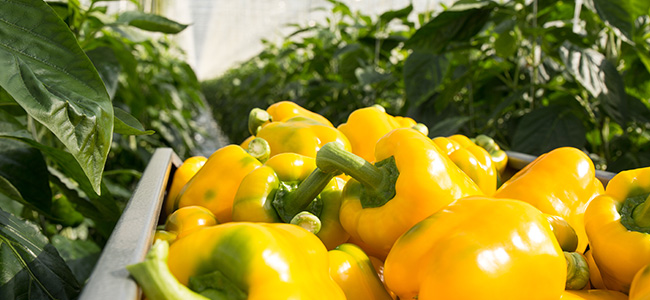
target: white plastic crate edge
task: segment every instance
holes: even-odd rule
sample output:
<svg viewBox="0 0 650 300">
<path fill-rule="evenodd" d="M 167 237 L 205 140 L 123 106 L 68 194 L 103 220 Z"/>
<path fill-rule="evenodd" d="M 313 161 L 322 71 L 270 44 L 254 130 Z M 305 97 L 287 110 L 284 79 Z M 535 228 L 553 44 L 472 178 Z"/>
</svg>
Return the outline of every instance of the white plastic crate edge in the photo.
<svg viewBox="0 0 650 300">
<path fill-rule="evenodd" d="M 112 300 L 117 299 L 132 300 L 141 299 L 141 292 L 136 283 L 129 275 L 126 266 L 143 260 L 150 246 L 159 217 L 167 185 L 170 180 L 171 174 L 182 162 L 172 149 L 167 148 L 156 149 L 139 182 L 106 244 L 98 261 L 89 279 L 82 290 L 79 300 Z"/>
</svg>

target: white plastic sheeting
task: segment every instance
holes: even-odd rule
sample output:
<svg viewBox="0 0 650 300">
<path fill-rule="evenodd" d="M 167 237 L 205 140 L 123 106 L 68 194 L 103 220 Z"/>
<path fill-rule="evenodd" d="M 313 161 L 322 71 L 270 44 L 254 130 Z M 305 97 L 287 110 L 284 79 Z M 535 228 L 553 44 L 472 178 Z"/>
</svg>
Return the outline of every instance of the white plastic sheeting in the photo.
<svg viewBox="0 0 650 300">
<path fill-rule="evenodd" d="M 168 17 L 179 22 L 191 24 L 185 31 L 177 36 L 177 40 L 186 51 L 188 61 L 194 68 L 199 79 L 209 79 L 221 74 L 230 68 L 254 56 L 262 50 L 261 38 L 274 42 L 279 42 L 293 30 L 285 25 L 292 23 L 304 25 L 310 22 L 322 22 L 328 14 L 332 4 L 324 0 L 199 0 L 180 1 L 167 0 L 162 13 Z M 376 16 L 386 11 L 404 8 L 411 2 L 414 8 L 412 15 L 415 19 L 418 12 L 440 10 L 440 3 L 450 4 L 454 0 L 342 0 L 353 11 L 359 11 L 366 15 Z M 320 11 L 316 8 L 328 8 Z"/>
</svg>

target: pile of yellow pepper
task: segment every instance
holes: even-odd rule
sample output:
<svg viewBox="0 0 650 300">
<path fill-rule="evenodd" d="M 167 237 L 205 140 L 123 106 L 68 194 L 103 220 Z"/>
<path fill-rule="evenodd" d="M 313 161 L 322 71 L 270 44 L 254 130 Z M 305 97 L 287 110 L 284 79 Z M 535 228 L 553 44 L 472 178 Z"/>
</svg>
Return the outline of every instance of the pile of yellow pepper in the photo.
<svg viewBox="0 0 650 300">
<path fill-rule="evenodd" d="M 329 120 L 292 102 L 281 101 L 265 109 L 254 109 L 249 116 L 250 139 L 218 149 L 209 157 L 191 157 L 175 170 L 152 247 L 144 261 L 126 267 L 149 300 L 166 299 L 366 299 L 523 300 L 614 299 L 650 300 L 650 167 L 620 172 L 605 185 L 595 175 L 594 164 L 583 151 L 568 147 L 551 150 L 512 175 L 506 176 L 507 156 L 491 138 L 483 135 L 471 138 L 462 135 L 428 138 L 426 127 L 409 118 L 392 116 L 378 106 L 359 109 L 349 114 L 347 122 L 335 127 Z"/>
</svg>

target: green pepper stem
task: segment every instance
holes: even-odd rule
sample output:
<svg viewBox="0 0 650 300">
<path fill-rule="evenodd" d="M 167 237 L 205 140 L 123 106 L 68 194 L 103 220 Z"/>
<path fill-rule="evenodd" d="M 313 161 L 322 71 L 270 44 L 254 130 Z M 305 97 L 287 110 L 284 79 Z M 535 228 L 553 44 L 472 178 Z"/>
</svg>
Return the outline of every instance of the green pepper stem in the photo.
<svg viewBox="0 0 650 300">
<path fill-rule="evenodd" d="M 313 214 L 307 211 L 302 211 L 294 216 L 291 220 L 290 223 L 301 227 L 313 233 L 317 235 L 321 228 L 322 224 L 319 218 Z"/>
<path fill-rule="evenodd" d="M 633 211 L 632 217 L 637 226 L 644 227 L 650 227 L 650 195 L 649 195 L 644 202 L 643 202 L 636 207 Z"/>
<path fill-rule="evenodd" d="M 319 169 L 324 172 L 331 173 L 342 172 L 350 176 L 365 185 L 376 189 L 380 188 L 384 180 L 384 173 L 376 166 L 362 158 L 350 152 L 345 150 L 341 144 L 336 142 L 331 142 L 326 144 L 317 152 L 316 163 Z"/>
<path fill-rule="evenodd" d="M 252 156 L 258 160 L 263 163 L 269 159 L 271 151 L 270 146 L 267 141 L 261 138 L 257 137 L 250 141 L 248 147 L 247 152 Z"/>
<path fill-rule="evenodd" d="M 299 212 L 304 211 L 323 190 L 336 174 L 322 172 L 320 169 L 316 168 L 309 176 L 302 181 L 296 189 L 284 195 L 283 199 L 277 199 L 273 203 L 279 216 L 284 220 L 282 221 L 289 223 Z"/>
<path fill-rule="evenodd" d="M 209 300 L 209 299 L 193 291 L 178 281 L 171 272 L 167 264 L 167 260 L 169 252 L 169 244 L 165 241 L 156 241 L 147 254 L 144 261 L 136 264 L 128 265 L 126 268 L 138 283 L 149 300 L 181 300 L 185 299 L 192 300 Z"/>
<path fill-rule="evenodd" d="M 250 133 L 255 136 L 258 132 L 262 126 L 264 124 L 272 119 L 269 113 L 262 109 L 258 108 L 254 108 L 249 112 L 248 127 Z"/>
<path fill-rule="evenodd" d="M 589 267 L 585 257 L 581 254 L 576 252 L 571 252 L 563 251 L 567 265 L 567 276 L 565 285 L 565 289 L 570 290 L 580 290 L 584 288 L 588 283 L 590 278 Z"/>
</svg>

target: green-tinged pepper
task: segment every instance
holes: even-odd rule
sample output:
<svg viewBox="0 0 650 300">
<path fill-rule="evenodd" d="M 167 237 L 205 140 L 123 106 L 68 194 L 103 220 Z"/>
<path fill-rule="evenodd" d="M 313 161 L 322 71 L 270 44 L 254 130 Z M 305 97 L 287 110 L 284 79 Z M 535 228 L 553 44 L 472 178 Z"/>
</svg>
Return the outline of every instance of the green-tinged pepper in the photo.
<svg viewBox="0 0 650 300">
<path fill-rule="evenodd" d="M 566 220 L 576 232 L 578 236 L 578 244 L 576 252 L 583 253 L 589 243 L 585 229 L 585 211 L 591 200 L 603 193 L 604 189 L 601 181 L 596 178 L 594 163 L 586 154 L 577 148 L 569 147 L 563 147 L 552 150 L 538 157 L 532 162 L 520 170 L 500 186 L 494 194 L 495 197 L 521 200 L 529 203 L 548 214 L 560 216 Z"/>
<path fill-rule="evenodd" d="M 261 166 L 263 161 L 268 158 L 270 150 L 268 145 L 263 139 L 255 139 L 248 147 L 248 152 L 237 145 L 229 145 L 216 150 L 208 159 L 203 166 L 182 189 L 173 206 L 173 210 L 187 206 L 202 206 L 211 211 L 220 223 L 230 222 L 231 218 L 233 199 L 242 179 L 251 171 Z"/>
<path fill-rule="evenodd" d="M 348 299 L 387 300 L 393 299 L 385 288 L 376 271 L 370 259 L 363 250 L 354 244 L 344 243 L 329 251 L 330 275 L 334 280 L 342 289 Z"/>
<path fill-rule="evenodd" d="M 278 222 L 293 223 L 308 228 L 320 227 L 316 234 L 329 250 L 348 240 L 349 236 L 340 224 L 339 217 L 339 211 L 341 203 L 341 193 L 344 183 L 341 179 L 317 169 L 314 158 L 294 153 L 282 153 L 272 157 L 261 167 L 251 172 L 244 177 L 234 199 L 232 213 L 232 221 L 267 222 Z M 300 214 L 308 210 L 311 214 Z"/>
<path fill-rule="evenodd" d="M 210 210 L 201 206 L 186 206 L 178 209 L 171 214 L 165 221 L 164 230 L 176 235 L 176 239 L 181 238 L 202 227 L 211 226 L 218 224 L 217 220 Z"/>
<path fill-rule="evenodd" d="M 650 264 L 647 264 L 636 273 L 634 278 L 632 282 L 629 294 L 629 300 L 650 300 Z"/>
<path fill-rule="evenodd" d="M 628 293 L 635 274 L 646 265 L 650 263 L 650 166 L 621 172 L 617 174 L 608 182 L 605 192 L 591 201 L 585 213 L 585 225 L 593 257 L 602 277 L 603 282 L 608 289 Z"/>
<path fill-rule="evenodd" d="M 449 137 L 437 137 L 432 139 L 434 143 L 444 151 L 452 161 L 476 183 L 481 189 L 485 195 L 490 195 L 494 193 L 497 187 L 497 170 L 488 152 L 483 148 L 478 146 L 464 135 L 457 134 Z"/>
<path fill-rule="evenodd" d="M 356 240 L 366 245 L 363 249 L 382 259 L 387 255 L 397 238 L 418 222 L 457 199 L 470 195 L 482 195 L 480 188 L 441 151 L 430 139 L 414 129 L 400 128 L 390 132 L 380 139 L 375 148 L 375 155 L 377 162 L 373 164 L 347 151 L 336 143 L 329 143 L 319 151 L 316 161 L 318 168 L 325 172 L 342 172 L 353 177 L 345 184 L 339 218 L 344 229 Z"/>
<path fill-rule="evenodd" d="M 172 244 L 169 249 L 168 265 L 171 272 L 181 284 L 187 285 L 193 290 L 203 294 L 231 295 L 230 298 L 218 298 L 216 299 L 281 300 L 291 299 L 330 300 L 345 299 L 344 293 L 329 275 L 328 253 L 321 241 L 313 234 L 296 225 L 280 223 L 263 223 L 231 222 L 200 229 Z"/>
</svg>

